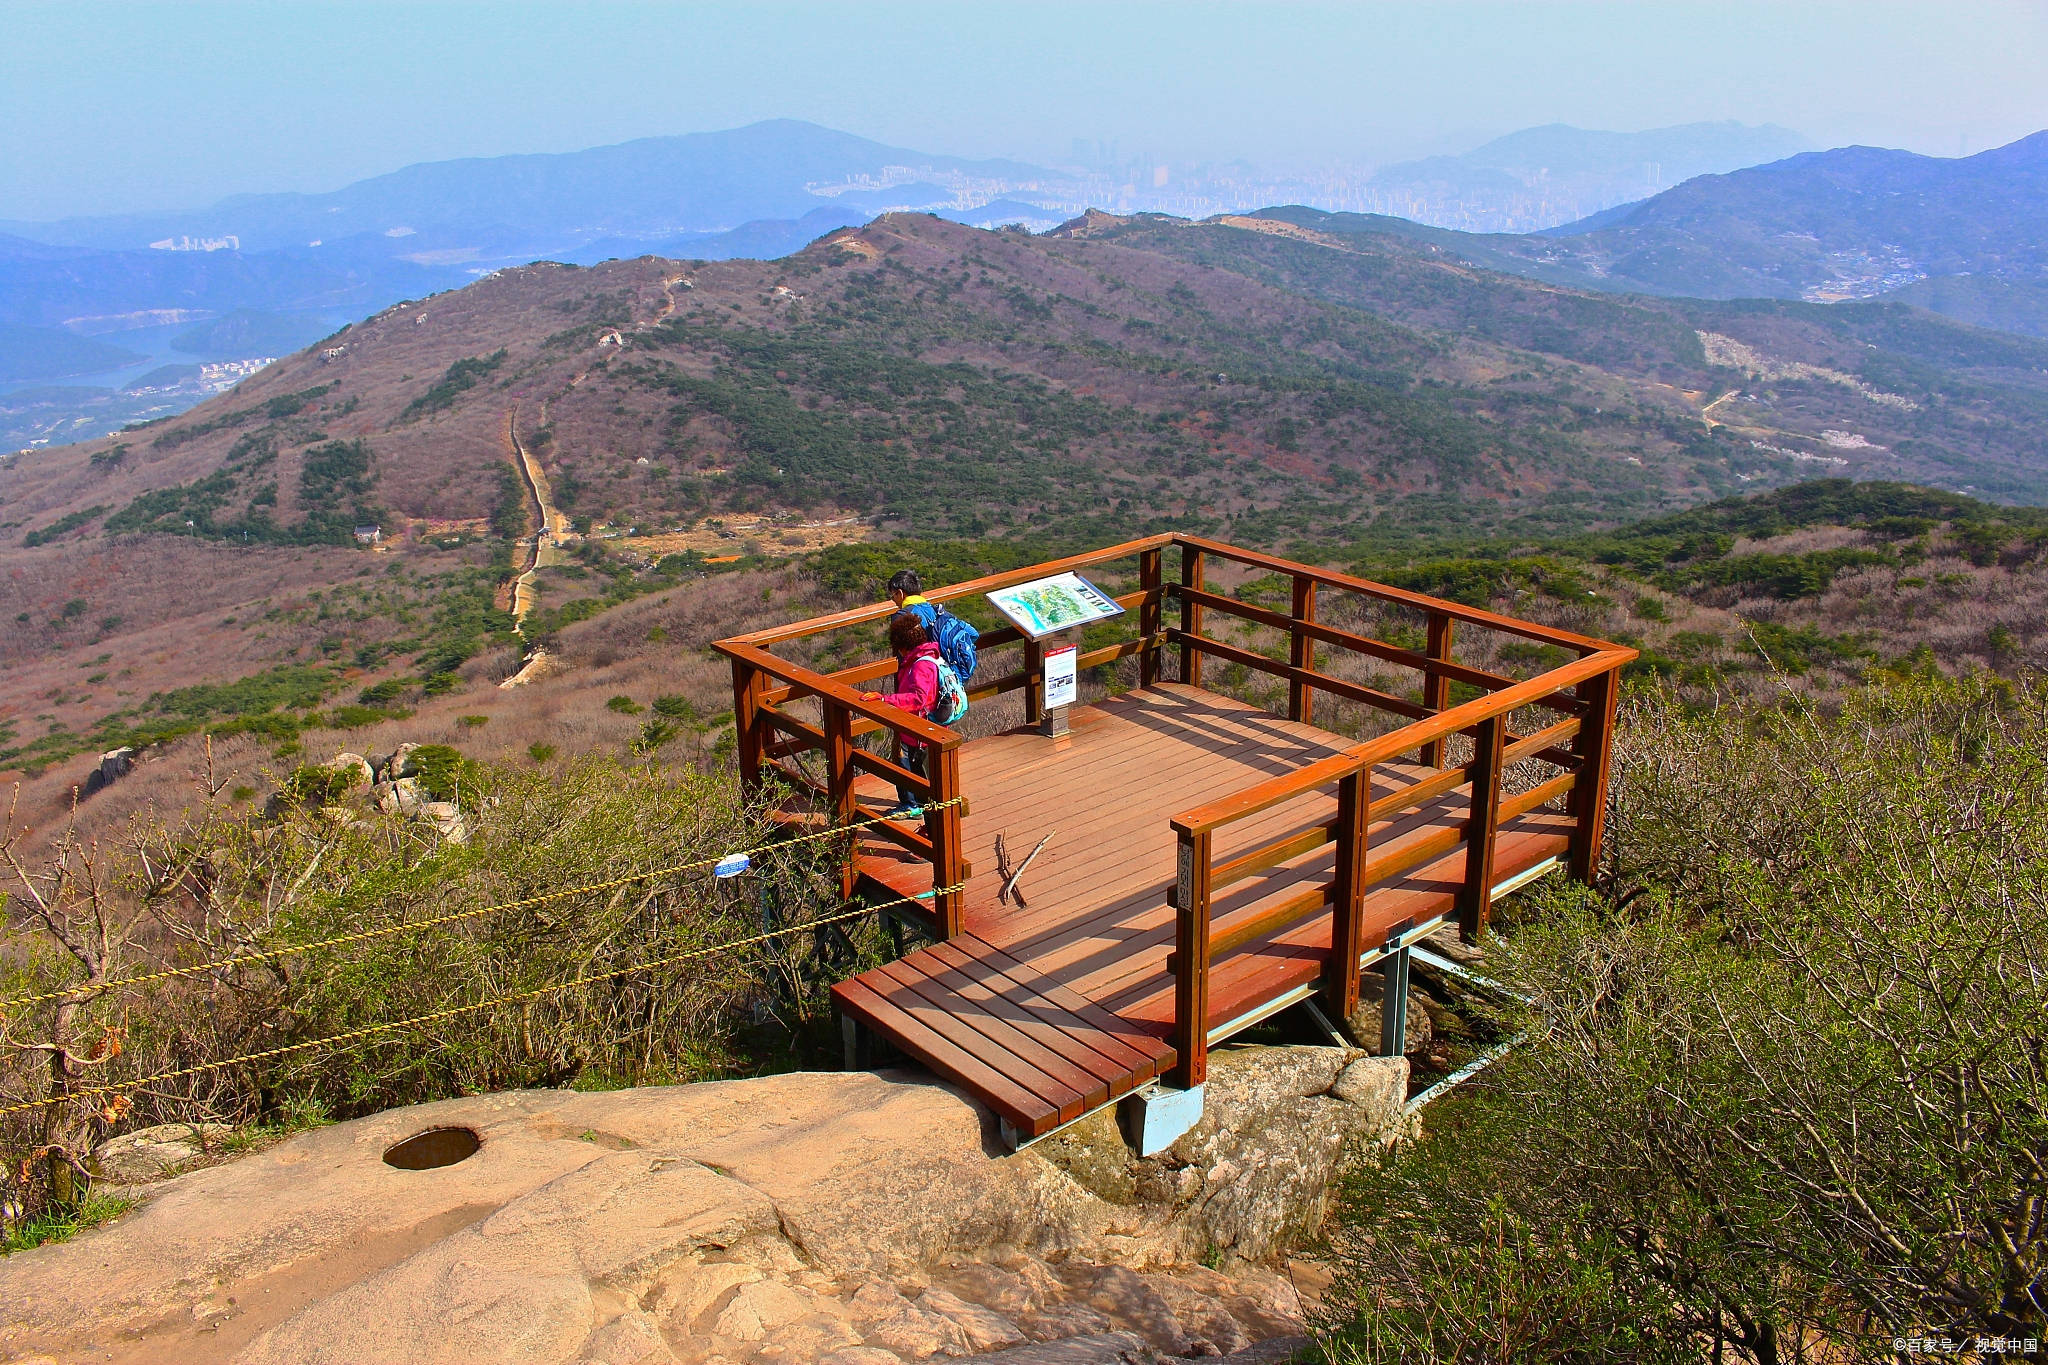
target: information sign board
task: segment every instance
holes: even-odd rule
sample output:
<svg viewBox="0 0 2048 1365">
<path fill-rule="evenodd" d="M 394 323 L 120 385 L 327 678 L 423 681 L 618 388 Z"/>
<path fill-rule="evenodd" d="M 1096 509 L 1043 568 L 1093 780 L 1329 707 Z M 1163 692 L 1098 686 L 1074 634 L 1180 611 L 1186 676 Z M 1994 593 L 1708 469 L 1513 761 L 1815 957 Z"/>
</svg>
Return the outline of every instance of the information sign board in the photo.
<svg viewBox="0 0 2048 1365">
<path fill-rule="evenodd" d="M 987 601 L 1029 638 L 1036 639 L 1122 614 L 1123 610 L 1113 599 L 1077 574 L 1068 572 L 986 593 Z"/>
</svg>

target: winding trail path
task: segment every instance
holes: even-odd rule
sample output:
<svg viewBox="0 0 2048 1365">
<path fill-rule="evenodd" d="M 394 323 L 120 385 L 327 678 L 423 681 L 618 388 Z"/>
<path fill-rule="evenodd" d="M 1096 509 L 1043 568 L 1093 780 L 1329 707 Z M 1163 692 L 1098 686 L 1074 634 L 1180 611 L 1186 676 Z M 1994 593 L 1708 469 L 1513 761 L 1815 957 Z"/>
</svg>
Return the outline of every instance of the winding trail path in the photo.
<svg viewBox="0 0 2048 1365">
<path fill-rule="evenodd" d="M 529 545 L 525 563 L 513 581 L 511 607 L 516 627 L 523 633 L 523 621 L 532 608 L 536 599 L 535 581 L 538 569 L 560 561 L 560 543 L 572 533 L 568 517 L 552 505 L 550 485 L 538 461 L 519 439 L 517 431 L 517 405 L 506 414 L 505 436 L 526 491 L 537 531 Z M 543 402 L 543 423 L 546 406 Z"/>
</svg>

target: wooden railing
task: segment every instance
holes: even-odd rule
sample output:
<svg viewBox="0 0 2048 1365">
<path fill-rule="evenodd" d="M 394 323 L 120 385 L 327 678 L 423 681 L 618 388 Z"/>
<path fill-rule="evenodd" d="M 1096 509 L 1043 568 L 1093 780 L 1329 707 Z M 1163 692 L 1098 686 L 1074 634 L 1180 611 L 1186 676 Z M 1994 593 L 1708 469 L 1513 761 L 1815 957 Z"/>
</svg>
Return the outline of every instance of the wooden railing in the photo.
<svg viewBox="0 0 2048 1365">
<path fill-rule="evenodd" d="M 864 822 L 864 828 L 931 864 L 934 889 L 927 925 L 940 939 L 959 933 L 965 892 L 956 890 L 974 874 L 961 851 L 960 825 L 968 811 L 958 784 L 958 732 L 861 698 L 861 689 L 896 671 L 892 657 L 868 661 L 827 672 L 815 671 L 772 654 L 768 647 L 886 619 L 896 609 L 886 602 L 715 642 L 732 664 L 739 767 L 743 788 L 752 796 L 774 777 L 823 801 L 834 823 Z M 1174 537 L 1159 535 L 927 592 L 932 602 L 956 601 L 1061 572 L 1134 559 L 1140 587 L 1115 599 L 1135 624 L 1136 636 L 1081 653 L 1076 665 L 1086 670 L 1136 654 L 1143 686 L 1159 681 L 1163 607 L 1162 553 Z M 1021 644 L 1021 666 L 967 689 L 972 702 L 1022 690 L 1027 723 L 1040 721 L 1044 657 L 1042 645 L 1008 626 L 982 633 L 979 647 L 984 659 Z M 918 825 L 860 809 L 855 792 L 862 772 L 900 784 L 932 807 Z M 929 749 L 928 775 L 923 777 L 857 744 L 863 737 L 880 732 L 919 740 Z M 821 782 L 788 761 L 813 750 L 825 756 L 825 779 Z M 791 704 L 811 698 L 820 701 L 822 724 L 792 714 Z M 851 867 L 843 891 L 853 891 Z"/>
<path fill-rule="evenodd" d="M 1590 879 L 1605 821 L 1606 766 L 1619 672 L 1636 651 L 1568 632 L 1191 537 L 1182 542 L 1181 627 L 1169 634 L 1182 653 L 1182 677 L 1200 680 L 1204 658 L 1212 657 L 1287 680 L 1290 717 L 1310 722 L 1317 691 L 1386 711 L 1412 722 L 1332 757 L 1172 817 L 1178 848 L 1172 903 L 1176 913 L 1174 1045 L 1178 1061 L 1170 1082 L 1188 1088 L 1206 1077 L 1210 973 L 1219 958 L 1331 907 L 1332 939 L 1322 990 L 1340 1018 L 1357 1008 L 1366 898 L 1372 889 L 1466 845 L 1466 867 L 1454 909 L 1464 935 L 1476 939 L 1487 923 L 1494 880 L 1494 840 L 1501 824 L 1564 797 L 1573 823 L 1566 860 L 1574 875 Z M 1450 657 L 1455 626 L 1462 622 L 1567 648 L 1581 657 L 1524 682 L 1458 664 Z M 1401 648 L 1317 621 L 1319 589 L 1332 588 L 1414 608 L 1428 620 L 1426 652 Z M 1329 880 L 1214 923 L 1215 899 L 1223 889 L 1334 843 Z M 1216 860 L 1218 833 L 1251 816 L 1334 787 L 1337 814 Z M 1344 649 L 1421 672 L 1421 704 L 1333 676 L 1314 667 L 1317 644 Z M 1203 578 L 1209 559 L 1229 560 L 1291 578 L 1291 611 L 1283 614 L 1207 590 Z M 1470 792 L 1469 816 L 1463 823 L 1429 831 L 1377 856 L 1368 844 L 1369 829 L 1462 788 Z M 1288 634 L 1287 662 L 1206 637 L 1207 612 L 1227 615 Z M 1370 780 L 1377 765 L 1410 753 L 1435 773 L 1374 799 Z M 1503 795 L 1506 771 L 1532 759 L 1563 771 L 1514 795 Z M 1563 717 L 1521 736 L 1509 731 L 1510 716 L 1532 706 Z M 1458 733 L 1472 738 L 1472 758 L 1446 768 L 1446 741 Z M 1452 682 L 1480 689 L 1484 695 L 1454 707 L 1447 705 Z"/>
<path fill-rule="evenodd" d="M 1195 1084 L 1206 1069 L 1207 974 L 1216 958 L 1332 904 L 1338 929 L 1328 975 L 1334 1003 L 1348 1013 L 1357 1000 L 1359 910 L 1368 889 L 1467 842 L 1473 851 L 1457 913 L 1467 934 L 1479 934 L 1487 919 L 1494 832 L 1502 822 L 1563 796 L 1574 821 L 1568 862 L 1576 876 L 1590 877 L 1604 823 L 1608 737 L 1620 669 L 1635 653 L 1596 639 L 1196 537 L 1161 534 L 928 592 L 934 602 L 955 601 L 1060 572 L 1134 560 L 1139 588 L 1117 598 L 1132 636 L 1079 655 L 1084 670 L 1136 655 L 1141 687 L 1160 682 L 1165 651 L 1177 650 L 1179 681 L 1199 687 L 1210 658 L 1284 679 L 1290 718 L 1312 724 L 1318 693 L 1400 716 L 1405 727 L 1172 820 L 1180 844 L 1177 886 L 1176 1035 L 1181 1084 Z M 888 657 L 821 672 L 776 656 L 769 647 L 886 619 L 895 609 L 886 602 L 716 642 L 732 663 L 740 774 L 750 793 L 775 777 L 820 799 L 836 823 L 877 820 L 855 798 L 861 773 L 900 784 L 933 806 L 919 825 L 883 819 L 868 828 L 931 865 L 933 888 L 957 888 L 974 873 L 962 854 L 957 732 L 861 698 L 861 689 L 895 671 Z M 1210 925 L 1213 892 L 1330 843 L 1338 845 L 1331 882 L 1236 922 Z M 1570 651 L 1580 658 L 1525 682 L 1455 662 L 1452 643 L 1460 625 L 1510 634 Z M 1259 811 L 1334 786 L 1337 816 L 1215 863 L 1215 832 Z M 1328 591 L 1414 609 L 1427 622 L 1425 649 L 1405 648 L 1329 624 L 1317 614 Z M 1473 792 L 1471 821 L 1375 858 L 1366 845 L 1369 826 L 1468 785 Z M 1039 720 L 1043 649 L 1005 626 L 981 636 L 983 658 L 1021 645 L 1019 666 L 968 688 L 973 701 L 1022 690 L 1027 723 Z M 1319 669 L 1319 648 L 1345 650 L 1419 673 L 1418 702 Z M 1289 611 L 1264 608 L 1210 589 L 1206 571 L 1222 561 L 1285 577 L 1291 584 Z M 1206 635 L 1205 625 L 1222 615 L 1287 634 L 1286 661 Z M 928 774 L 922 777 L 857 742 L 878 731 L 920 740 L 929 748 Z M 1374 766 L 1408 753 L 1437 773 L 1373 801 L 1369 784 Z M 1501 774 L 1529 758 L 1559 766 L 1561 774 L 1514 796 L 1501 796 Z M 929 925 L 940 938 L 960 932 L 964 891 L 935 895 Z M 1509 732 L 1509 715 L 1527 706 L 1561 717 L 1522 736 Z M 1473 739 L 1474 758 L 1446 768 L 1447 740 L 1460 733 Z M 826 757 L 822 782 L 788 761 L 812 750 Z M 1179 547 L 1180 582 L 1165 583 L 1163 552 Z M 792 713 L 791 705 L 815 697 L 821 707 L 817 723 Z M 1454 683 L 1480 691 L 1480 698 L 1450 707 Z M 1178 626 L 1165 625 L 1168 601 L 1178 604 Z"/>
</svg>

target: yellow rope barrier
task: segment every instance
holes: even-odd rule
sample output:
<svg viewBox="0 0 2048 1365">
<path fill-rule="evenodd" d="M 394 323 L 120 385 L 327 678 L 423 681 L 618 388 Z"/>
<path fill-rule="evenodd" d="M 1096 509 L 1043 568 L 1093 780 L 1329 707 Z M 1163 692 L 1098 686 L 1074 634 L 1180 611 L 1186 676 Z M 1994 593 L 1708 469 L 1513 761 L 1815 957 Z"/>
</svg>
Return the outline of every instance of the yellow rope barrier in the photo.
<svg viewBox="0 0 2048 1365">
<path fill-rule="evenodd" d="M 828 838 L 888 821 L 893 817 L 878 816 L 769 844 L 675 866 L 637 873 L 605 882 L 561 890 L 416 921 L 409 921 L 316 941 L 256 951 L 190 966 L 172 968 L 111 980 L 97 986 L 80 985 L 0 1001 L 0 1011 L 46 1002 L 89 991 L 104 991 L 200 974 L 253 962 L 276 959 L 521 908 L 714 866 L 728 858 L 752 855 Z M 919 814 L 957 805 L 963 798 L 957 797 L 920 808 Z"/>
<path fill-rule="evenodd" d="M 759 943 L 964 889 L 963 882 L 816 920 L 623 967 L 619 967 L 557 983 L 395 1021 L 371 1025 L 318 1039 L 298 1042 L 222 1060 L 173 1069 L 126 1082 L 81 1088 L 70 1093 L 0 1108 L 0 1118 L 53 1103 L 136 1090 L 157 1083 L 354 1040 L 384 1032 L 418 1026 L 501 1005 L 533 999 L 634 972 L 645 971 Z"/>
</svg>

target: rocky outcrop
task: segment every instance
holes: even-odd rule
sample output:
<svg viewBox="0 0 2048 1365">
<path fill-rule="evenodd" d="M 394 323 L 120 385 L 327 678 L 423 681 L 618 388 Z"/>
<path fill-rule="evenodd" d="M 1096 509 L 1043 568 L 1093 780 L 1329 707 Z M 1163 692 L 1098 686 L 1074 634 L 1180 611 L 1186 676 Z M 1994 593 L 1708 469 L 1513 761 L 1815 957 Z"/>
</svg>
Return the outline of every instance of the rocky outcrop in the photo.
<svg viewBox="0 0 2048 1365">
<path fill-rule="evenodd" d="M 208 1145 L 230 1134 L 229 1125 L 214 1123 L 171 1123 L 131 1131 L 102 1142 L 93 1153 L 91 1169 L 95 1179 L 122 1185 L 142 1185 L 161 1180 L 208 1156 Z"/>
<path fill-rule="evenodd" d="M 1343 1032 L 1358 1048 L 1377 1054 L 1381 1049 L 1384 982 L 1378 971 L 1362 973 L 1359 1006 L 1339 1024 Z M 1405 1053 L 1411 1055 L 1427 1052 L 1434 1038 L 1433 1022 L 1428 1006 L 1435 1002 L 1424 987 L 1412 978 L 1405 1011 L 1404 1030 Z"/>
<path fill-rule="evenodd" d="M 138 753 L 134 747 L 121 747 L 100 755 L 97 765 L 87 776 L 81 788 L 81 797 L 90 797 L 128 775 L 133 769 Z"/>
<path fill-rule="evenodd" d="M 1042 1155 L 1107 1204 L 1162 1213 L 1182 1255 L 1192 1260 L 1222 1252 L 1250 1259 L 1267 1258 L 1322 1218 L 1325 1196 L 1351 1145 L 1360 1140 L 1385 1141 L 1406 1131 L 1407 1062 L 1334 1047 L 1222 1048 L 1211 1054 L 1203 1117 L 1190 1131 L 1154 1158 L 1137 1158 L 1117 1128 L 1115 1110 L 1102 1110 L 1038 1145 Z"/>
<path fill-rule="evenodd" d="M 1007 1155 L 986 1112 L 917 1073 L 808 1074 L 615 1093 L 517 1092 L 420 1105 L 318 1130 L 238 1161 L 155 1184 L 141 1209 L 75 1240 L 0 1260 L 0 1299 L 13 1307 L 0 1347 L 61 1358 L 273 1363 L 482 1361 L 689 1365 L 826 1361 L 849 1365 L 985 1356 L 1012 1361 L 1150 1361 L 1164 1356 L 1225 1354 L 1301 1331 L 1302 1304 L 1287 1275 L 1254 1263 L 1315 1213 L 1346 1142 L 1397 1127 L 1406 1066 L 1331 1048 L 1219 1049 L 1206 1118 L 1169 1152 L 1145 1161 L 1112 1157 L 1113 1120 Z M 474 1154 L 431 1169 L 399 1169 L 384 1158 L 404 1138 L 447 1127 L 475 1133 Z M 459 1155 L 471 1144 L 427 1139 L 393 1159 Z"/>
</svg>

